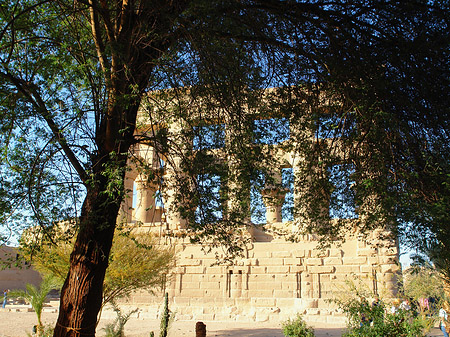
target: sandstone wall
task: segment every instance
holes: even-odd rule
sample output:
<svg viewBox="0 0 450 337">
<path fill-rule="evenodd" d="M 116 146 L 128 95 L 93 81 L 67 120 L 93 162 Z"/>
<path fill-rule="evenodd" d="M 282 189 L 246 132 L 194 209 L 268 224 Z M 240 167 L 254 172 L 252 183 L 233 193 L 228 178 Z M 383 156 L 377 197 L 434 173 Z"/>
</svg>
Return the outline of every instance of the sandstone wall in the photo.
<svg viewBox="0 0 450 337">
<path fill-rule="evenodd" d="M 216 265 L 215 252 L 205 254 L 198 245 L 177 242 L 179 252 L 177 264 L 168 287 L 172 311 L 176 312 L 178 319 L 192 320 L 282 321 L 301 312 L 308 322 L 345 323 L 345 317 L 328 301 L 349 290 L 348 282 L 355 282 L 382 297 L 394 297 L 397 289 L 398 261 L 398 249 L 395 242 L 385 242 L 384 246 L 373 248 L 361 239 L 350 239 L 341 246 L 318 250 L 317 243 L 311 235 L 300 242 L 287 242 L 282 237 L 266 242 L 253 242 L 245 257 L 238 259 L 231 266 Z M 155 296 L 142 292 L 133 296 L 130 301 L 132 305 L 146 307 L 147 315 L 157 316 L 163 295 Z"/>
</svg>

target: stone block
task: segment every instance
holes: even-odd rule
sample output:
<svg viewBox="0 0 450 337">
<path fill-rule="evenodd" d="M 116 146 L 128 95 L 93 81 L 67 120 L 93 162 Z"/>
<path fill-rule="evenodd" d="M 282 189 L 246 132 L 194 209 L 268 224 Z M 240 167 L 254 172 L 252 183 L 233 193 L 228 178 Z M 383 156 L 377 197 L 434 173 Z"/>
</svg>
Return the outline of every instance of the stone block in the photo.
<svg viewBox="0 0 450 337">
<path fill-rule="evenodd" d="M 362 265 L 364 266 L 360 266 L 360 272 L 363 273 L 372 275 L 374 269 L 375 271 L 375 268 L 373 266 L 369 265 Z"/>
<path fill-rule="evenodd" d="M 301 274 L 301 278 L 302 282 L 308 281 L 312 281 L 312 276 L 309 272 L 305 272 Z"/>
<path fill-rule="evenodd" d="M 330 250 L 328 249 L 322 249 L 324 250 L 319 249 L 315 249 L 311 251 L 311 255 L 309 255 L 313 258 L 322 257 L 328 257 L 330 253 Z"/>
<path fill-rule="evenodd" d="M 251 300 L 248 296 L 247 298 L 240 298 L 234 299 L 234 305 L 235 305 L 240 308 L 247 307 L 249 307 L 251 302 Z"/>
<path fill-rule="evenodd" d="M 306 270 L 306 267 L 304 266 L 289 266 L 289 272 L 292 273 L 297 273 L 302 272 Z"/>
<path fill-rule="evenodd" d="M 183 290 L 192 289 L 200 289 L 200 282 L 183 282 L 183 288 L 182 288 Z"/>
<path fill-rule="evenodd" d="M 271 297 L 267 298 L 256 298 L 252 297 L 250 302 L 251 306 L 256 307 L 274 307 L 276 302 L 276 299 Z"/>
<path fill-rule="evenodd" d="M 367 257 L 363 256 L 358 256 L 360 257 L 343 257 L 343 264 L 346 265 L 359 265 L 366 264 L 367 262 Z"/>
<path fill-rule="evenodd" d="M 300 303 L 299 307 L 307 309 L 310 308 L 318 308 L 318 300 L 316 299 L 301 298 L 299 302 Z"/>
<path fill-rule="evenodd" d="M 254 258 L 247 258 L 249 259 L 244 259 L 242 260 L 243 264 L 241 265 L 246 266 L 257 266 L 259 262 L 259 260 Z"/>
<path fill-rule="evenodd" d="M 308 266 L 314 265 L 318 266 L 323 265 L 323 259 L 321 258 L 307 258 L 309 259 L 305 259 L 305 264 Z"/>
<path fill-rule="evenodd" d="M 225 272 L 225 268 L 221 266 L 207 266 L 205 269 L 205 273 L 208 274 L 216 274 L 214 275 L 220 274 L 224 274 Z"/>
<path fill-rule="evenodd" d="M 180 265 L 183 266 L 198 266 L 202 265 L 202 260 L 198 259 L 190 259 L 188 260 L 184 260 L 180 261 Z"/>
<path fill-rule="evenodd" d="M 251 266 L 239 266 L 237 267 L 232 267 L 227 269 L 229 270 L 233 270 L 233 272 L 235 275 L 240 274 L 248 274 L 250 271 Z"/>
<path fill-rule="evenodd" d="M 274 278 L 275 280 L 275 275 L 267 274 L 259 274 L 257 275 L 249 275 L 249 283 L 252 282 L 273 282 Z"/>
<path fill-rule="evenodd" d="M 178 296 L 173 299 L 175 305 L 184 306 L 189 306 L 191 302 L 191 298 L 190 297 L 186 297 Z"/>
<path fill-rule="evenodd" d="M 188 274 L 202 274 L 204 273 L 206 268 L 202 266 L 185 266 L 186 270 L 185 273 Z"/>
<path fill-rule="evenodd" d="M 282 290 L 288 290 L 294 292 L 296 295 L 298 288 L 298 286 L 296 281 L 291 281 L 293 282 L 284 282 L 282 285 Z"/>
<path fill-rule="evenodd" d="M 189 296 L 190 297 L 203 297 L 204 295 L 204 290 L 202 289 L 182 289 L 181 293 L 183 297 Z"/>
<path fill-rule="evenodd" d="M 260 258 L 259 261 L 259 265 L 262 266 L 279 266 L 283 265 L 283 258 Z"/>
<path fill-rule="evenodd" d="M 289 266 L 285 266 L 282 265 L 278 266 L 267 266 L 267 268 L 266 272 L 269 274 L 284 274 L 289 273 L 290 268 Z"/>
<path fill-rule="evenodd" d="M 343 263 L 342 258 L 340 257 L 327 257 L 323 259 L 324 265 L 333 265 L 331 266 L 338 265 L 342 265 Z"/>
<path fill-rule="evenodd" d="M 204 314 L 196 314 L 195 316 L 195 320 L 206 321 L 214 321 L 215 317 L 215 314 L 213 313 L 208 314 L 202 313 Z"/>
<path fill-rule="evenodd" d="M 359 273 L 360 271 L 360 267 L 356 265 L 355 266 L 343 265 L 341 266 L 335 266 L 336 271 L 334 272 L 339 273 L 346 273 L 344 274 Z"/>
<path fill-rule="evenodd" d="M 253 298 L 265 298 L 273 296 L 273 290 L 269 289 L 250 289 L 247 291 L 248 297 Z"/>
<path fill-rule="evenodd" d="M 375 257 L 369 257 L 367 258 L 368 262 L 369 265 L 373 265 L 374 266 L 379 265 L 381 256 L 377 256 Z"/>
<path fill-rule="evenodd" d="M 288 258 L 293 256 L 291 252 L 289 251 L 274 251 L 271 256 L 273 257 L 284 258 Z"/>
<path fill-rule="evenodd" d="M 200 286 L 202 287 L 200 288 L 211 290 L 216 290 L 220 289 L 220 282 L 202 282 Z"/>
<path fill-rule="evenodd" d="M 266 266 L 251 266 L 250 271 L 251 274 L 265 274 L 266 272 Z"/>
<path fill-rule="evenodd" d="M 269 321 L 269 314 L 263 313 L 256 313 L 255 321 L 258 322 L 264 322 Z"/>
<path fill-rule="evenodd" d="M 363 249 L 367 247 L 367 243 L 363 240 L 358 240 L 357 243 L 357 249 Z"/>
<path fill-rule="evenodd" d="M 343 250 L 341 249 L 330 249 L 329 252 L 329 257 L 340 257 L 340 259 L 343 255 Z"/>
<path fill-rule="evenodd" d="M 274 289 L 281 290 L 282 288 L 282 283 L 280 282 L 258 282 L 257 285 L 258 289 L 271 290 L 276 290 Z"/>
<path fill-rule="evenodd" d="M 300 262 L 300 258 L 284 258 L 283 260 L 283 264 L 286 265 L 300 265 L 301 261 Z"/>
<path fill-rule="evenodd" d="M 211 274 L 206 276 L 208 277 L 205 280 L 209 282 L 218 282 L 223 281 L 226 277 L 226 275 L 224 274 Z"/>
<path fill-rule="evenodd" d="M 332 273 L 335 271 L 335 267 L 333 266 L 308 266 L 307 269 L 307 271 L 315 274 L 328 273 Z"/>
<path fill-rule="evenodd" d="M 345 315 L 341 314 L 338 314 L 334 315 L 330 315 L 326 317 L 326 322 L 330 324 L 343 326 L 347 324 L 347 319 Z"/>
<path fill-rule="evenodd" d="M 293 295 L 291 298 L 287 297 L 277 297 L 276 300 L 276 306 L 282 308 L 286 308 L 287 310 L 296 308 L 296 298 L 293 298 Z"/>
<path fill-rule="evenodd" d="M 376 249 L 372 248 L 362 248 L 357 250 L 357 255 L 360 256 L 376 256 L 377 252 Z"/>
<path fill-rule="evenodd" d="M 320 313 L 320 309 L 318 308 L 307 308 L 306 310 L 306 314 L 309 315 L 319 315 Z"/>
<path fill-rule="evenodd" d="M 301 258 L 307 257 L 310 255 L 305 253 L 307 252 L 303 249 L 297 249 L 299 250 L 295 250 L 292 252 L 292 256 L 294 257 Z"/>
<path fill-rule="evenodd" d="M 399 266 L 391 264 L 387 264 L 389 265 L 381 265 L 381 273 L 383 274 L 390 273 L 394 273 L 398 271 L 399 270 Z"/>
<path fill-rule="evenodd" d="M 274 296 L 276 299 L 283 298 L 290 298 L 294 297 L 294 291 L 292 290 L 281 290 L 275 289 L 274 292 Z"/>
<path fill-rule="evenodd" d="M 153 312 L 139 312 L 137 318 L 141 320 L 153 320 L 157 319 L 158 316 L 157 313 Z"/>
<path fill-rule="evenodd" d="M 177 321 L 178 320 L 185 321 L 189 321 L 193 320 L 193 315 L 191 314 L 176 314 Z"/>
<path fill-rule="evenodd" d="M 224 313 L 216 313 L 215 316 L 215 321 L 229 321 L 233 320 L 233 316 L 235 315 L 232 315 Z M 208 330 L 208 325 L 207 328 Z"/>
</svg>

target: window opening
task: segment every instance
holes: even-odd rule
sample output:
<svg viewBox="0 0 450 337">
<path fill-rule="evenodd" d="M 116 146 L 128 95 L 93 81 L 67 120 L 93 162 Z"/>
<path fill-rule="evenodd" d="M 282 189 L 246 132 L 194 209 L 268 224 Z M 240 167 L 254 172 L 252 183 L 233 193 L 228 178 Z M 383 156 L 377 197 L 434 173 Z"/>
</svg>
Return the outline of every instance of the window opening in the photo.
<svg viewBox="0 0 450 337">
<path fill-rule="evenodd" d="M 221 181 L 220 176 L 211 174 L 202 174 L 197 176 L 198 188 L 199 203 L 196 210 L 195 215 L 196 221 L 197 223 L 208 224 L 215 223 L 222 220 L 223 210 L 223 201 L 221 197 L 220 192 Z"/>
<path fill-rule="evenodd" d="M 334 185 L 334 189 L 331 194 L 329 212 L 330 218 L 335 218 L 348 219 L 357 218 L 355 200 L 355 194 L 352 186 L 354 183 L 352 176 L 356 170 L 353 164 L 340 164 L 331 166 L 328 170 L 330 182 Z"/>
<path fill-rule="evenodd" d="M 214 124 L 216 125 L 197 126 L 193 128 L 194 133 L 193 142 L 193 150 L 215 149 L 224 147 L 225 143 L 225 124 Z"/>
<path fill-rule="evenodd" d="M 282 206 L 282 222 L 290 221 L 294 220 L 293 216 L 294 198 L 294 193 L 293 195 L 294 187 L 294 176 L 292 168 L 282 168 L 282 186 L 288 190 L 285 196 L 284 202 Z"/>
<path fill-rule="evenodd" d="M 286 118 L 272 118 L 268 119 L 258 119 L 253 122 L 254 143 L 259 144 L 277 144 L 289 139 L 290 135 L 289 120 Z"/>
</svg>

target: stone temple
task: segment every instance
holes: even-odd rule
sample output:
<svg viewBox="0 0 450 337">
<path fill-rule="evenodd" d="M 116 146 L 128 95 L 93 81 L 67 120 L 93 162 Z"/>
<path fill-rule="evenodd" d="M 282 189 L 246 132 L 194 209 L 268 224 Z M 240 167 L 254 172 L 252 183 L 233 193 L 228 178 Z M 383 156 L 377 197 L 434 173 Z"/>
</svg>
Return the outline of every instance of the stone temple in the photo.
<svg viewBox="0 0 450 337">
<path fill-rule="evenodd" d="M 171 180 L 176 179 L 176 170 L 181 160 L 177 154 L 170 161 L 149 143 L 143 142 L 134 146 L 134 156 L 138 162 L 145 163 L 150 170 L 157 171 L 166 182 L 163 187 L 148 181 L 148 171 L 137 169 L 136 161 L 130 163 L 130 169 L 126 175 L 126 187 L 128 196 L 122 206 L 121 221 L 130 225 L 139 224 L 139 231 L 151 232 L 160 237 L 161 243 L 175 246 L 177 253 L 176 267 L 172 271 L 165 290 L 169 294 L 170 308 L 181 319 L 197 320 L 282 321 L 301 313 L 308 322 L 321 323 L 343 323 L 345 319 L 329 300 L 347 289 L 348 281 L 359 282 L 375 294 L 385 297 L 396 296 L 399 267 L 399 251 L 397 240 L 378 239 L 381 230 L 364 237 L 357 234 L 349 235 L 343 244 L 335 244 L 319 250 L 317 236 L 313 233 L 300 235 L 293 241 L 288 239 L 290 233 L 298 229 L 295 215 L 285 220 L 282 210 L 289 197 L 292 203 L 300 202 L 302 190 L 295 174 L 302 157 L 296 149 L 286 150 L 281 144 L 289 141 L 289 137 L 277 144 L 271 144 L 270 152 L 274 159 L 270 170 L 275 181 L 281 181 L 284 173 L 293 172 L 293 182 L 285 189 L 268 185 L 259 192 L 265 209 L 265 223 L 259 226 L 249 226 L 244 233 L 248 239 L 242 256 L 235 258 L 232 263 L 217 264 L 217 256 L 224 257 L 220 246 L 206 252 L 200 244 L 191 243 L 186 235 L 187 221 L 176 208 L 171 207 L 176 199 L 176 184 L 170 184 Z M 175 137 L 188 127 L 186 123 L 173 119 L 168 123 L 149 121 L 144 111 L 155 107 L 142 108 L 137 133 L 152 133 L 165 127 L 169 137 Z M 143 291 L 135 294 L 129 300 L 130 305 L 148 308 L 147 314 L 153 317 L 157 314 L 163 297 Z M 198 142 L 195 137 L 189 141 L 183 141 L 182 151 L 195 153 Z M 291 136 L 295 131 L 295 125 L 290 124 Z M 221 148 L 213 148 L 208 151 L 219 153 Z M 221 124 L 226 131 L 229 125 Z M 228 139 L 225 133 L 224 142 Z"/>
</svg>

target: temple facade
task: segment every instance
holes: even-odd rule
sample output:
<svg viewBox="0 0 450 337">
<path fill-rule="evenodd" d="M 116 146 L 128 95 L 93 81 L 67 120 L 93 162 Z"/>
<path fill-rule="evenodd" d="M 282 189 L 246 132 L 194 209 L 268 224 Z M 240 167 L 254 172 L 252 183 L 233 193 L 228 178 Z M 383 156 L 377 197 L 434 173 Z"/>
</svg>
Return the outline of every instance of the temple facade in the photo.
<svg viewBox="0 0 450 337">
<path fill-rule="evenodd" d="M 191 243 L 187 234 L 188 222 L 173 205 L 177 199 L 176 184 L 171 181 L 180 179 L 176 172 L 181 160 L 176 154 L 169 160 L 150 144 L 144 142 L 134 147 L 135 162 L 130 162 L 130 169 L 126 175 L 126 188 L 128 192 L 119 220 L 131 226 L 135 224 L 140 232 L 149 232 L 160 237 L 161 244 L 176 246 L 177 256 L 176 266 L 169 277 L 166 290 L 169 294 L 170 307 L 179 319 L 261 321 L 281 321 L 301 313 L 310 322 L 344 323 L 344 317 L 329 300 L 348 290 L 348 282 L 360 283 L 369 290 L 382 297 L 391 297 L 396 295 L 399 269 L 399 249 L 396 239 L 386 239 L 382 230 L 375 231 L 368 236 L 362 236 L 350 232 L 344 243 L 337 243 L 322 249 L 318 249 L 318 236 L 313 233 L 298 235 L 295 240 L 290 240 L 289 234 L 298 230 L 298 219 L 292 214 L 286 217 L 283 213 L 285 203 L 301 203 L 303 190 L 296 178 L 296 171 L 303 158 L 295 149 L 287 150 L 282 145 L 272 144 L 269 150 L 274 159 L 271 163 L 272 183 L 259 191 L 265 213 L 265 222 L 256 226 L 247 226 L 244 234 L 247 238 L 243 255 L 234 259 L 232 263 L 220 264 L 220 258 L 226 253 L 219 247 L 205 250 L 205 245 Z M 157 315 L 157 305 L 162 302 L 162 297 L 139 291 L 129 300 L 133 306 L 148 307 L 148 316 Z M 167 135 L 174 135 L 181 132 L 184 123 L 173 122 L 168 126 Z M 272 182 L 282 180 L 285 172 L 292 173 L 292 183 L 282 188 Z M 149 169 L 159 173 L 165 181 L 163 187 L 148 177 Z M 194 139 L 182 145 L 185 152 L 195 152 L 199 142 Z M 141 117 L 139 133 L 154 128 L 145 117 Z M 148 170 L 139 170 L 137 162 L 146 164 Z M 215 148 L 208 151 L 221 151 Z M 247 216 L 251 223 L 251 215 Z"/>
</svg>

